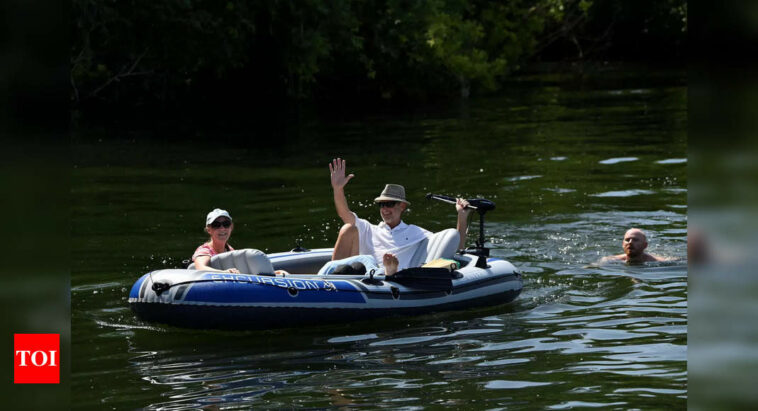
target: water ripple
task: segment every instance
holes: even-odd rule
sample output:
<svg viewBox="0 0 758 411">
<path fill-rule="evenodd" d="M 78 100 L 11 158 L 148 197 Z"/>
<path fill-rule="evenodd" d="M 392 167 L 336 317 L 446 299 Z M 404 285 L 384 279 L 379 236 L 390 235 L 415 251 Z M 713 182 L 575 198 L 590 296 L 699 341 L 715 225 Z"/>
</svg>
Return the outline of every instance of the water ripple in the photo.
<svg viewBox="0 0 758 411">
<path fill-rule="evenodd" d="M 639 189 L 632 189 L 630 190 L 611 191 L 594 194 L 590 194 L 590 196 L 595 197 L 631 197 L 641 195 L 648 195 L 655 194 L 655 192 L 651 190 Z"/>
<path fill-rule="evenodd" d="M 611 164 L 615 164 L 625 162 L 631 162 L 636 161 L 639 159 L 636 157 L 619 157 L 617 158 L 611 158 L 599 161 L 598 163 L 601 164 L 607 165 Z"/>
<path fill-rule="evenodd" d="M 563 409 L 586 408 L 606 408 L 616 406 L 623 406 L 629 404 L 626 402 L 616 402 L 604 403 L 598 402 L 576 401 L 567 401 L 560 404 L 553 405 L 546 407 L 549 409 Z"/>
<path fill-rule="evenodd" d="M 541 152 L 529 167 L 507 167 L 495 161 L 481 166 L 486 172 L 464 177 L 432 176 L 427 184 L 432 191 L 434 180 L 467 185 L 471 177 L 497 182 L 498 210 L 488 215 L 485 238 L 493 256 L 509 259 L 522 272 L 526 287 L 514 304 L 410 317 L 297 329 L 250 332 L 187 331 L 161 325 L 144 325 L 129 312 L 125 299 L 136 271 L 144 269 L 145 261 L 134 262 L 135 270 L 105 278 L 95 269 L 77 278 L 72 303 L 79 354 L 73 389 L 83 394 L 88 408 L 207 409 L 236 408 L 300 408 L 485 409 L 508 408 L 643 408 L 651 406 L 683 408 L 687 396 L 688 280 L 686 257 L 687 209 L 666 206 L 686 204 L 686 181 L 659 175 L 662 169 L 673 175 L 683 168 L 653 165 L 685 163 L 676 151 L 653 152 L 644 162 L 635 157 L 617 157 L 591 163 L 582 175 L 564 173 L 586 161 L 585 152 Z M 680 259 L 673 262 L 639 266 L 594 264 L 604 256 L 620 253 L 623 232 L 634 225 L 648 231 L 651 252 Z M 451 222 L 433 207 L 414 204 L 420 211 L 410 217 L 421 226 L 447 227 Z M 297 231 L 318 230 L 316 242 L 333 242 L 336 218 L 331 214 L 315 227 L 296 220 Z M 269 231 L 274 214 L 260 214 L 265 217 L 247 237 L 251 242 L 264 233 L 288 246 L 291 238 L 278 238 Z M 369 192 L 356 195 L 360 213 L 375 210 Z M 314 215 L 332 210 L 315 200 L 306 200 L 303 209 Z M 242 198 L 257 176 L 245 173 L 240 191 L 229 191 Z M 226 170 L 203 184 L 247 172 L 241 169 Z M 430 124 L 425 135 L 441 136 L 446 128 Z M 441 170 L 441 157 L 428 162 L 429 170 Z M 632 167 L 635 175 L 621 175 L 615 171 Z M 170 209 L 159 216 L 165 221 L 177 211 Z M 606 151 L 600 159 L 624 151 Z M 188 234 L 179 230 L 170 234 L 178 238 Z M 295 179 L 277 185 L 297 186 Z M 276 190 L 260 191 L 273 197 Z M 287 201 L 301 197 L 286 195 Z M 129 251 L 124 261 L 137 252 Z"/>
<path fill-rule="evenodd" d="M 553 382 L 551 383 L 545 382 L 519 381 L 508 380 L 494 380 L 486 383 L 484 388 L 489 389 L 518 389 L 530 387 L 535 387 L 548 385 L 557 383 Z"/>
</svg>

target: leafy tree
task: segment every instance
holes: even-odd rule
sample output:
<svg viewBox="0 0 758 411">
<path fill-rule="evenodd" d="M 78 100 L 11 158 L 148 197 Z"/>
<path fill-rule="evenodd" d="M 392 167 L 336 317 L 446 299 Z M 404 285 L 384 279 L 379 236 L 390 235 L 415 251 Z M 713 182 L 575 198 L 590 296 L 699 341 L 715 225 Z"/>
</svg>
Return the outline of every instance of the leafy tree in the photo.
<svg viewBox="0 0 758 411">
<path fill-rule="evenodd" d="M 201 100 L 220 102 L 234 94 L 265 105 L 272 100 L 305 100 L 315 98 L 421 98 L 498 91 L 500 80 L 533 58 L 549 59 L 642 56 L 644 50 L 682 47 L 686 26 L 686 2 L 682 0 L 612 0 L 596 3 L 589 0 L 515 0 L 504 2 L 477 0 L 128 0 L 73 0 L 71 72 L 72 98 L 76 103 L 106 102 L 165 107 Z"/>
</svg>

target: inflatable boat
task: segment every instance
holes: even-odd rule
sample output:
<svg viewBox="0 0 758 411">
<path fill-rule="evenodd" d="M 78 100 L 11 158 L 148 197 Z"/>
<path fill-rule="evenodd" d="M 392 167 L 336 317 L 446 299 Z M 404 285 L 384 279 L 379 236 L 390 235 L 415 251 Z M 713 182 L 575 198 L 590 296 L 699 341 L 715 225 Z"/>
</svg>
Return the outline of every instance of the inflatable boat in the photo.
<svg viewBox="0 0 758 411">
<path fill-rule="evenodd" d="M 489 205 L 480 201 L 480 238 L 475 247 L 458 251 L 459 235 L 455 229 L 442 230 L 418 244 L 409 268 L 388 276 L 371 272 L 362 275 L 348 274 L 316 275 L 320 268 L 331 259 L 332 249 L 307 250 L 300 248 L 287 252 L 268 254 L 252 249 L 236 250 L 211 257 L 210 266 L 222 270 L 236 267 L 241 274 L 197 270 L 191 265 L 186 269 L 164 269 L 147 273 L 137 280 L 130 291 L 129 302 L 136 315 L 143 320 L 190 328 L 263 329 L 364 320 L 390 316 L 415 315 L 438 311 L 497 305 L 512 302 L 520 293 L 523 285 L 520 272 L 510 263 L 498 258 L 491 258 L 483 240 L 483 215 Z"/>
</svg>

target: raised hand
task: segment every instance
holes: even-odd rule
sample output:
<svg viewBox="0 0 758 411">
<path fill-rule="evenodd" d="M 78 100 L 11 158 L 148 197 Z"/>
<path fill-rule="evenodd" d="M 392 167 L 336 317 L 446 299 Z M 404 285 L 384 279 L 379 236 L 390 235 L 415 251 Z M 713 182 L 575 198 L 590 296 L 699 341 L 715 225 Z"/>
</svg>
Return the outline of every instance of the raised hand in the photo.
<svg viewBox="0 0 758 411">
<path fill-rule="evenodd" d="M 354 176 L 353 174 L 345 175 L 346 165 L 346 161 L 342 159 L 338 158 L 337 159 L 333 159 L 329 166 L 331 178 L 331 182 L 333 189 L 343 188 Z"/>
</svg>

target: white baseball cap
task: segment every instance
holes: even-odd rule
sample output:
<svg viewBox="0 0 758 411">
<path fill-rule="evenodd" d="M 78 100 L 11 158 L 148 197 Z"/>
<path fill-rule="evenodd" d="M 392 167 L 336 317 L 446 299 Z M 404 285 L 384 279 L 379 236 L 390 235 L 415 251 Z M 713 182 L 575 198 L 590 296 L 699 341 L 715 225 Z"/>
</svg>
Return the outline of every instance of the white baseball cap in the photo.
<svg viewBox="0 0 758 411">
<path fill-rule="evenodd" d="M 218 218 L 221 217 L 226 217 L 230 219 L 228 220 L 232 220 L 232 219 L 230 215 L 227 211 L 222 209 L 217 208 L 212 211 L 208 213 L 206 220 L 206 226 L 209 225 Z"/>
</svg>

